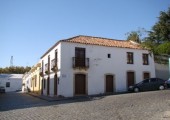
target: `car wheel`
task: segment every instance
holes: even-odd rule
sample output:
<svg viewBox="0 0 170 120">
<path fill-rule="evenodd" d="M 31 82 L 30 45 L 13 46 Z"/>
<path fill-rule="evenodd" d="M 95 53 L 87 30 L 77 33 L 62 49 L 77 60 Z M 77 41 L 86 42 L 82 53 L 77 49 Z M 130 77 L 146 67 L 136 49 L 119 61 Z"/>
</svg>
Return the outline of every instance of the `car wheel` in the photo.
<svg viewBox="0 0 170 120">
<path fill-rule="evenodd" d="M 139 92 L 139 88 L 134 88 L 134 92 Z"/>
<path fill-rule="evenodd" d="M 164 90 L 166 88 L 162 85 L 160 85 L 159 88 L 159 90 Z"/>
</svg>

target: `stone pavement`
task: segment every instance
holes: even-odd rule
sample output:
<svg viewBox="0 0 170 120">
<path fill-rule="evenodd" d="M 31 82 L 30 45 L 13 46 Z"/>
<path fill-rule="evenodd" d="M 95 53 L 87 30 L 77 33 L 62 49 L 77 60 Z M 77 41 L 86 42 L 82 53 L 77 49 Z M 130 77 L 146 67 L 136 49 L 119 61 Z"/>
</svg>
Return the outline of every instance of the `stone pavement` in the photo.
<svg viewBox="0 0 170 120">
<path fill-rule="evenodd" d="M 170 120 L 170 90 L 164 90 L 162 91 L 157 91 L 147 92 L 135 93 L 115 95 L 95 97 L 91 97 L 84 99 L 72 99 L 56 101 L 49 101 L 41 99 L 31 96 L 27 94 L 15 93 L 0 94 L 0 120 Z"/>
</svg>

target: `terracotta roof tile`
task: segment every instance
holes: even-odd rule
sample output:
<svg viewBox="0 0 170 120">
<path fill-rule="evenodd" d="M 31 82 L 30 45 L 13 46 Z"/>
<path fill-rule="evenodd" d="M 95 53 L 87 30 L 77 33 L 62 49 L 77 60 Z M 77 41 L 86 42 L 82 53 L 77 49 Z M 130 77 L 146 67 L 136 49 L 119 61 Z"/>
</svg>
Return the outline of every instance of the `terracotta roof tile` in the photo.
<svg viewBox="0 0 170 120">
<path fill-rule="evenodd" d="M 64 40 L 60 40 L 63 42 L 67 42 L 76 43 L 84 44 L 97 45 L 101 46 L 116 47 L 124 48 L 139 49 L 143 49 L 140 45 L 131 41 L 119 40 L 110 39 L 106 38 L 97 37 L 87 36 L 78 36 Z"/>
<path fill-rule="evenodd" d="M 61 42 L 79 43 L 82 44 L 97 45 L 101 46 L 116 47 L 123 48 L 138 49 L 143 49 L 140 45 L 134 42 L 122 40 L 117 40 L 105 38 L 99 37 L 85 36 L 79 35 L 81 36 L 77 36 L 67 39 L 61 40 L 59 41 L 55 44 L 45 53 L 40 57 L 42 58 L 47 54 L 56 46 Z"/>
</svg>

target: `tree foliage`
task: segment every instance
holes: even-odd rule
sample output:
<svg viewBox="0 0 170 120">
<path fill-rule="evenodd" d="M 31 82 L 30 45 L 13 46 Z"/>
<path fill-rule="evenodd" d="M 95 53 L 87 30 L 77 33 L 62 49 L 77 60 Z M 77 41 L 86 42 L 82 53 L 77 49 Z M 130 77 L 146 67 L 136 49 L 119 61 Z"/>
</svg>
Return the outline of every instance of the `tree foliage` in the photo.
<svg viewBox="0 0 170 120">
<path fill-rule="evenodd" d="M 141 43 L 142 46 L 149 49 L 152 52 L 156 55 L 159 54 L 166 54 L 170 55 L 170 6 L 167 11 L 161 11 L 159 16 L 158 19 L 158 20 L 152 28 L 151 31 L 143 31 L 139 30 L 137 31 L 133 31 L 127 34 L 127 40 L 132 40 L 136 42 Z M 144 34 L 142 33 L 147 33 L 148 35 L 144 37 L 140 37 Z"/>
<path fill-rule="evenodd" d="M 157 54 L 161 54 L 159 55 L 164 54 L 166 54 L 170 55 L 170 42 L 164 42 L 166 43 L 160 44 L 157 48 L 156 46 L 155 53 Z"/>
<path fill-rule="evenodd" d="M 153 26 L 151 31 L 148 31 L 148 37 L 146 37 L 144 41 L 144 45 L 149 48 L 150 48 L 151 51 L 155 54 L 170 54 L 170 49 L 168 48 L 170 40 L 170 6 L 167 11 L 162 11 L 160 12 L 160 16 L 158 18 L 158 22 Z"/>
<path fill-rule="evenodd" d="M 128 42 L 130 40 L 135 42 L 140 43 L 142 42 L 144 37 L 146 33 L 146 30 L 143 28 L 138 28 L 138 30 L 134 31 L 133 31 L 126 33 Z"/>
<path fill-rule="evenodd" d="M 26 72 L 30 71 L 31 67 L 26 66 L 28 67 L 17 66 L 13 66 L 15 67 L 10 67 L 0 68 L 0 74 L 4 73 L 7 74 L 24 74 Z"/>
<path fill-rule="evenodd" d="M 127 36 L 127 40 L 130 40 L 140 43 L 140 39 L 138 33 L 134 31 L 132 31 L 131 33 L 130 31 L 128 38 Z"/>
</svg>

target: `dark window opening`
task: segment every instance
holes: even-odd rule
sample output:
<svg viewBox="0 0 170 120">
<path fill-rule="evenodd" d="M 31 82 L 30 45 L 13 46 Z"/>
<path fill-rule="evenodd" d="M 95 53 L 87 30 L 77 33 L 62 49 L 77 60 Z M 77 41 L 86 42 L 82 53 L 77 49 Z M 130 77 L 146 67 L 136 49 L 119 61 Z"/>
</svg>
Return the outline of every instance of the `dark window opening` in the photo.
<svg viewBox="0 0 170 120">
<path fill-rule="evenodd" d="M 78 67 L 85 67 L 85 59 L 86 61 L 85 56 L 85 48 L 75 48 L 75 65 Z"/>
<path fill-rule="evenodd" d="M 108 58 L 111 58 L 111 54 L 108 54 Z"/>
<path fill-rule="evenodd" d="M 50 72 L 50 54 L 48 57 L 48 72 Z"/>
<path fill-rule="evenodd" d="M 127 64 L 133 64 L 133 53 L 131 52 L 127 52 Z"/>
<path fill-rule="evenodd" d="M 148 54 L 143 54 L 143 65 L 149 65 Z"/>
<path fill-rule="evenodd" d="M 144 79 L 150 78 L 150 73 L 146 72 L 144 74 Z"/>
<path fill-rule="evenodd" d="M 10 87 L 10 82 L 6 82 L 6 87 Z"/>
</svg>

